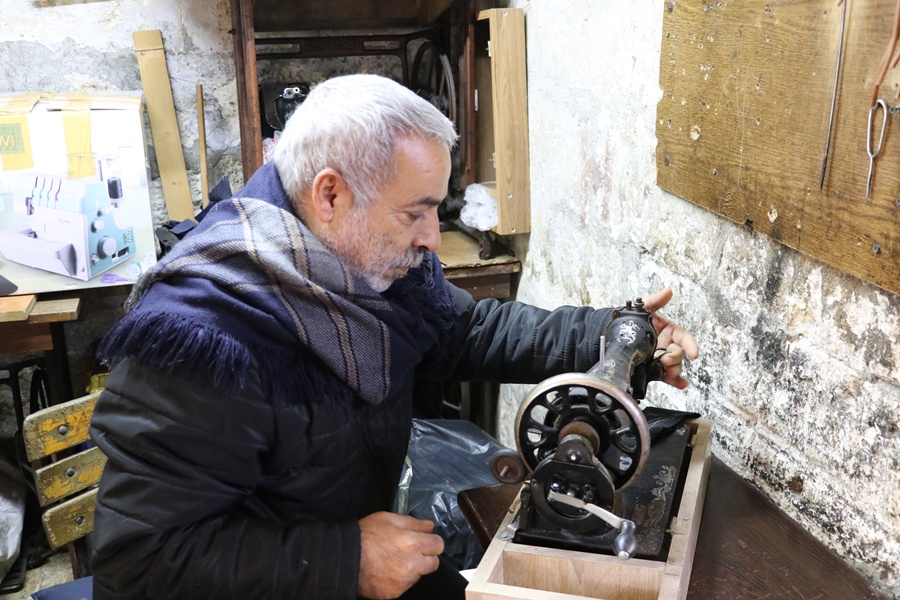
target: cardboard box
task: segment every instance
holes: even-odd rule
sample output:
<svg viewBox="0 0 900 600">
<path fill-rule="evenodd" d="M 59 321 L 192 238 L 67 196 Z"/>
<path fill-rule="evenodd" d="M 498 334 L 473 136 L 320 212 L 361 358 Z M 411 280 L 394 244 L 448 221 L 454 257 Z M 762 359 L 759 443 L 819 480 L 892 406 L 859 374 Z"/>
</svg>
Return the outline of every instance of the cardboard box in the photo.
<svg viewBox="0 0 900 600">
<path fill-rule="evenodd" d="M 156 262 L 156 250 L 148 186 L 148 167 L 141 93 L 56 94 L 38 93 L 0 94 L 0 278 L 0 295 L 27 294 L 102 286 L 129 284 Z"/>
</svg>

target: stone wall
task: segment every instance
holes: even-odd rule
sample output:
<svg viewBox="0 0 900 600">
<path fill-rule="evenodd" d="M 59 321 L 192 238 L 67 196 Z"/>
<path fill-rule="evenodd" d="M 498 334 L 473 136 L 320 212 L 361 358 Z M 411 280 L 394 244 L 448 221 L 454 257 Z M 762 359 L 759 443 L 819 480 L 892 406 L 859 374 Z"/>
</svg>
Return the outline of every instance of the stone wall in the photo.
<svg viewBox="0 0 900 600">
<path fill-rule="evenodd" d="M 533 229 L 529 239 L 512 240 L 524 262 L 517 298 L 549 309 L 563 304 L 613 306 L 664 287 L 673 287 L 676 296 L 664 312 L 696 335 L 703 355 L 686 369 L 693 386 L 685 393 L 652 383 L 648 403 L 700 412 L 714 421 L 714 454 L 755 483 L 784 510 L 882 588 L 900 598 L 900 298 L 749 231 L 662 190 L 655 185 L 656 106 L 661 97 L 659 66 L 663 2 L 652 0 L 532 0 L 518 5 L 526 8 Z M 511 446 L 514 414 L 528 387 L 508 385 L 502 389 L 498 434 Z"/>
</svg>

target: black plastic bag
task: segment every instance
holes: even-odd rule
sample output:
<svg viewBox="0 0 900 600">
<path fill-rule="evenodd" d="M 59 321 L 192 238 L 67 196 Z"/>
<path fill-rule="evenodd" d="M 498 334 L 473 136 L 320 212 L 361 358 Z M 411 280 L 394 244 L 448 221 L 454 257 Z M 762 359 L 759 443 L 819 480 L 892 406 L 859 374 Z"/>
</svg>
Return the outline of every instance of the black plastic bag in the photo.
<svg viewBox="0 0 900 600">
<path fill-rule="evenodd" d="M 463 420 L 428 420 L 414 419 L 406 464 L 401 481 L 396 508 L 397 512 L 409 514 L 417 518 L 435 522 L 435 532 L 445 540 L 445 557 L 459 569 L 468 569 L 476 567 L 484 551 L 459 507 L 457 496 L 459 491 L 498 484 L 489 467 L 492 455 L 504 447 L 474 423 Z"/>
</svg>

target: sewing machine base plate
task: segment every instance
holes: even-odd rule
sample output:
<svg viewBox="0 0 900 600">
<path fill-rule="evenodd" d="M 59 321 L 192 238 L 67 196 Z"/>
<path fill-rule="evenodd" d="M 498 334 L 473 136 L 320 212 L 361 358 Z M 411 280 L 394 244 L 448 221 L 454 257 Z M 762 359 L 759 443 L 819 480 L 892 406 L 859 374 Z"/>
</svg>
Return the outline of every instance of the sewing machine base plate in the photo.
<svg viewBox="0 0 900 600">
<path fill-rule="evenodd" d="M 677 511 L 671 529 L 671 539 L 666 557 L 655 560 L 636 558 L 624 561 L 609 555 L 512 543 L 506 528 L 518 512 L 520 500 L 514 502 L 476 570 L 466 592 L 467 600 L 512 600 L 525 599 L 580 600 L 593 599 L 616 600 L 682 600 L 686 597 L 705 494 L 709 468 L 711 421 L 703 419 L 688 421 L 693 437 L 685 461 L 687 471 L 680 499 L 676 497 Z"/>
</svg>

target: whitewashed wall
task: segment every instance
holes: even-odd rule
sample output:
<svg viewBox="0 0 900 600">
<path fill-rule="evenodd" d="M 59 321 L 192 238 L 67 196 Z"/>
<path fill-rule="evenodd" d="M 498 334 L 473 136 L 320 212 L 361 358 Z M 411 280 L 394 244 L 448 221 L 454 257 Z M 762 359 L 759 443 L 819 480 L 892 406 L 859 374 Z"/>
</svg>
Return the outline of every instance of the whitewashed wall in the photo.
<svg viewBox="0 0 900 600">
<path fill-rule="evenodd" d="M 682 393 L 652 383 L 648 403 L 701 412 L 715 421 L 714 453 L 745 477 L 751 479 L 784 510 L 882 588 L 900 596 L 900 298 L 746 230 L 658 188 L 655 183 L 656 106 L 661 97 L 659 66 L 663 0 L 533 0 L 514 4 L 526 8 L 533 229 L 529 239 L 514 242 L 525 260 L 517 298 L 548 308 L 566 304 L 611 306 L 669 285 L 676 296 L 664 313 L 685 325 L 698 338 L 703 355 L 687 368 L 694 386 Z M 512 423 L 525 386 L 504 386 L 501 396 L 499 435 L 506 444 L 513 444 Z"/>
</svg>

